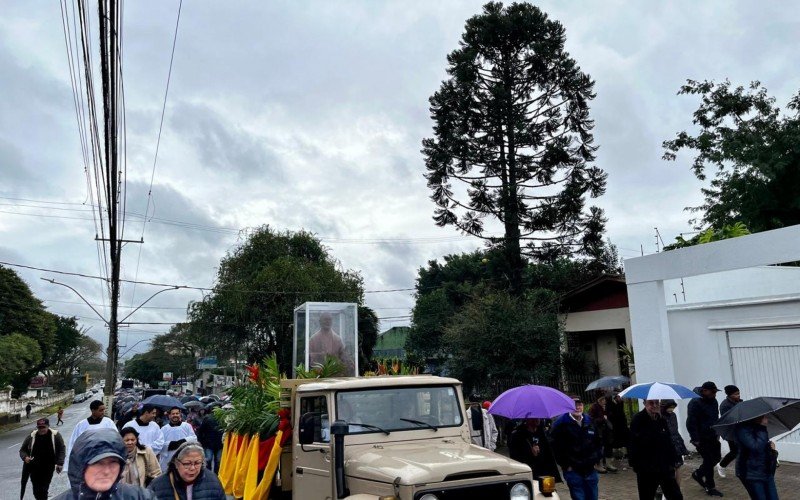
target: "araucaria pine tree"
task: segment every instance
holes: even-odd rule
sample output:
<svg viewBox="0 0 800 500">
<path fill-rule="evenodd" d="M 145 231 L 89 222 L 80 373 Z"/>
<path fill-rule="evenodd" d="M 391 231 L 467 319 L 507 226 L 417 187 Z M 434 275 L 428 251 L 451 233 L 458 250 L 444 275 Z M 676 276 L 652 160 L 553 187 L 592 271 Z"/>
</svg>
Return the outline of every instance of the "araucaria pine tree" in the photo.
<svg viewBox="0 0 800 500">
<path fill-rule="evenodd" d="M 593 122 L 589 116 L 589 101 L 595 97 L 592 80 L 565 51 L 565 29 L 559 22 L 550 19 L 538 8 L 526 3 L 514 3 L 507 7 L 496 1 L 485 5 L 482 13 L 468 20 L 458 49 L 448 56 L 448 78 L 430 99 L 435 136 L 423 140 L 427 182 L 436 206 L 434 220 L 440 226 L 452 225 L 464 233 L 484 238 L 493 246 L 501 246 L 505 251 L 508 268 L 509 290 L 514 294 L 522 293 L 522 270 L 525 257 L 551 258 L 557 255 L 582 254 L 592 257 L 601 251 L 605 220 L 599 207 L 586 208 L 586 196 L 599 197 L 605 190 L 606 174 L 593 164 L 596 148 L 593 144 Z M 503 233 L 491 234 L 490 221 L 499 222 Z"/>
</svg>

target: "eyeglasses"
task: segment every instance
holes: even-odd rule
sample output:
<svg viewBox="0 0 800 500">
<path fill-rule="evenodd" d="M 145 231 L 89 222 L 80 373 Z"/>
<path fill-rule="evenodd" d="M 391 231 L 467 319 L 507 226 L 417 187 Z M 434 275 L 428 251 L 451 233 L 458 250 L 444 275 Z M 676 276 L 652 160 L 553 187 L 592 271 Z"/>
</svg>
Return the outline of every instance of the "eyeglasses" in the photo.
<svg viewBox="0 0 800 500">
<path fill-rule="evenodd" d="M 182 467 L 186 469 L 197 468 L 201 468 L 204 464 L 204 462 L 202 461 L 188 462 L 184 462 L 178 461 L 177 463 L 181 465 Z"/>
</svg>

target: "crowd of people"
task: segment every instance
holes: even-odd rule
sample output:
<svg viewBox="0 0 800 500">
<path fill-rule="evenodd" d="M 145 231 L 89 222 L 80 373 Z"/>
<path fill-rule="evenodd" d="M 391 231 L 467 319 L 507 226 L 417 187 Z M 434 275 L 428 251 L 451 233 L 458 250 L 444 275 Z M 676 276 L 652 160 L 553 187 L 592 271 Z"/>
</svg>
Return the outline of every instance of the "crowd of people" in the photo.
<svg viewBox="0 0 800 500">
<path fill-rule="evenodd" d="M 110 499 L 215 500 L 227 498 L 217 477 L 222 446 L 223 433 L 213 414 L 193 413 L 190 420 L 186 411 L 177 406 L 167 409 L 144 404 L 129 421 L 120 420 L 116 423 L 104 415 L 106 408 L 102 401 L 96 400 L 90 403 L 90 416 L 77 423 L 67 444 L 57 429 L 51 429 L 47 418 L 37 419 L 37 429 L 26 438 L 20 450 L 20 456 L 23 462 L 22 495 L 29 479 L 33 486 L 34 497 L 38 500 L 48 499 L 50 485 L 54 473 L 67 472 L 71 488 L 55 498 L 61 499 L 106 498 Z"/>
<path fill-rule="evenodd" d="M 511 458 L 531 466 L 534 477 L 552 476 L 558 482 L 565 482 L 573 500 L 598 500 L 599 474 L 616 472 L 625 462 L 636 474 L 638 495 L 641 500 L 652 500 L 658 491 L 668 500 L 683 500 L 679 472 L 689 451 L 679 429 L 679 423 L 675 410 L 679 404 L 673 400 L 644 400 L 644 408 L 629 419 L 618 392 L 600 393 L 587 412 L 579 397 L 574 398 L 575 410 L 554 419 L 530 419 L 486 425 L 480 431 L 474 423 L 478 421 L 477 405 L 473 403 L 468 415 L 473 433 L 473 443 L 493 449 L 497 440 L 497 428 L 503 430 Z M 690 474 L 708 496 L 722 497 L 723 493 L 716 488 L 714 473 L 723 478 L 727 476 L 727 467 L 736 460 L 735 474 L 753 500 L 778 500 L 774 476 L 778 461 L 774 443 L 769 440 L 766 427 L 769 417 L 762 417 L 735 425 L 735 439 L 728 440 L 729 452 L 722 458 L 720 437 L 713 427 L 725 413 L 741 402 L 739 389 L 732 385 L 724 387 L 726 398 L 719 405 L 716 396 L 719 390 L 713 382 L 706 382 L 694 390 L 700 396 L 689 401 L 685 424 L 692 444 L 702 459 L 702 464 Z M 491 405 L 485 401 L 484 409 Z"/>
</svg>

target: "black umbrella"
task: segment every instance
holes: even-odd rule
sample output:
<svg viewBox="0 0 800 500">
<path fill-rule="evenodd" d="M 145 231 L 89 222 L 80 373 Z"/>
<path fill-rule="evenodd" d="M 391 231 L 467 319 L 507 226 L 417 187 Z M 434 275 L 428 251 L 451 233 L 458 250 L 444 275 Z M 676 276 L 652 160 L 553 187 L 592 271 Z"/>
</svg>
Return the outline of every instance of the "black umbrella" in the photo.
<svg viewBox="0 0 800 500">
<path fill-rule="evenodd" d="M 790 431 L 800 423 L 800 399 L 769 397 L 760 397 L 744 401 L 736 405 L 721 417 L 717 424 L 713 426 L 721 437 L 727 440 L 734 440 L 735 424 L 744 423 L 765 415 L 769 416 L 768 420 L 767 431 L 770 438 Z"/>
<path fill-rule="evenodd" d="M 190 401 L 184 402 L 184 406 L 188 409 L 195 408 L 204 408 L 205 406 L 203 403 L 197 400 L 194 400 Z"/>
<path fill-rule="evenodd" d="M 605 388 L 609 388 L 620 387 L 624 385 L 630 384 L 630 379 L 627 377 L 619 375 L 620 376 L 606 376 L 596 380 L 592 382 L 588 385 L 586 389 L 587 391 Z"/>
<path fill-rule="evenodd" d="M 199 399 L 194 396 L 188 395 L 180 398 L 180 401 L 184 403 L 186 403 L 194 401 L 199 401 L 197 400 Z"/>
<path fill-rule="evenodd" d="M 182 410 L 186 409 L 185 408 L 184 404 L 177 399 L 171 396 L 163 395 L 154 395 L 149 397 L 142 401 L 142 405 L 150 404 L 165 411 L 176 407 Z"/>
</svg>

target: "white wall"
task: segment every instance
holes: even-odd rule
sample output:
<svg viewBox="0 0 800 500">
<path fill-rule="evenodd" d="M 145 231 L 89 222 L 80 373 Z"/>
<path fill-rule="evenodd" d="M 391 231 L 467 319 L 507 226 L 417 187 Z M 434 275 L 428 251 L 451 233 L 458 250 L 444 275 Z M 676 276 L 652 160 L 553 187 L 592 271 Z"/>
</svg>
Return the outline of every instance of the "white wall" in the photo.
<svg viewBox="0 0 800 500">
<path fill-rule="evenodd" d="M 756 298 L 775 297 L 800 293 L 800 267 L 780 266 L 759 266 L 749 268 L 720 272 L 664 281 L 666 306 L 677 304 L 704 303 L 719 301 L 729 301 Z"/>
</svg>

